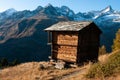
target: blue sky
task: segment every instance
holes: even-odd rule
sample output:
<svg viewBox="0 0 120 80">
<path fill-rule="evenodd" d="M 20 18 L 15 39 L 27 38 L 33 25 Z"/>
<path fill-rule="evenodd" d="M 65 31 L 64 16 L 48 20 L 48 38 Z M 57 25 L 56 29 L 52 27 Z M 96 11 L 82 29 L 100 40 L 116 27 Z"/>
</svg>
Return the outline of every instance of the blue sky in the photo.
<svg viewBox="0 0 120 80">
<path fill-rule="evenodd" d="M 103 9 L 109 5 L 111 5 L 113 9 L 120 11 L 120 7 L 119 3 L 120 5 L 120 0 L 0 0 L 0 12 L 7 10 L 5 9 L 13 8 L 19 11 L 27 9 L 28 10 L 33 10 L 39 6 L 39 5 L 43 6 L 43 7 L 49 3 L 53 5 L 53 6 L 57 6 L 59 7 L 63 5 L 65 5 L 69 7 L 71 9 L 77 13 L 78 12 L 84 12 L 94 10 L 99 10 Z"/>
</svg>

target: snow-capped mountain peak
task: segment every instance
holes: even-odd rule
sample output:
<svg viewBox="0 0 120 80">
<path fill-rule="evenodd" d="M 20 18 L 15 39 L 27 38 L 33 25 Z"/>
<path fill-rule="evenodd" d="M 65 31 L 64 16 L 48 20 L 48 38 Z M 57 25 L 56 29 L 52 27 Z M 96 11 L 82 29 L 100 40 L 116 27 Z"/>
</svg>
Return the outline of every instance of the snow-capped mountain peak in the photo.
<svg viewBox="0 0 120 80">
<path fill-rule="evenodd" d="M 45 7 L 45 8 L 49 7 L 53 7 L 52 4 L 48 3 Z"/>
<path fill-rule="evenodd" d="M 41 12 L 47 14 L 45 15 L 52 16 L 50 15 L 54 16 L 57 16 L 58 15 L 56 10 L 54 6 L 52 6 L 49 2 L 49 4 L 45 6 Z"/>
<path fill-rule="evenodd" d="M 10 15 L 18 11 L 14 10 L 16 9 L 11 8 L 3 12 L 4 13 L 8 15 Z"/>
<path fill-rule="evenodd" d="M 108 6 L 104 9 L 103 8 L 102 13 L 112 12 L 113 10 L 111 6 L 110 5 Z"/>
<path fill-rule="evenodd" d="M 12 14 L 17 12 L 15 9 L 11 8 L 5 11 L 0 13 L 0 20 L 4 19 L 12 15 Z"/>
<path fill-rule="evenodd" d="M 99 12 L 96 16 L 95 14 L 95 17 L 92 19 L 96 19 L 102 16 L 107 15 L 114 13 L 114 11 L 111 6 L 107 6 L 106 8 L 100 11 Z"/>
<path fill-rule="evenodd" d="M 41 6 L 39 6 L 34 10 L 39 11 L 43 9 L 43 7 Z"/>
<path fill-rule="evenodd" d="M 61 9 L 67 12 L 70 10 L 67 6 L 62 6 Z"/>
</svg>

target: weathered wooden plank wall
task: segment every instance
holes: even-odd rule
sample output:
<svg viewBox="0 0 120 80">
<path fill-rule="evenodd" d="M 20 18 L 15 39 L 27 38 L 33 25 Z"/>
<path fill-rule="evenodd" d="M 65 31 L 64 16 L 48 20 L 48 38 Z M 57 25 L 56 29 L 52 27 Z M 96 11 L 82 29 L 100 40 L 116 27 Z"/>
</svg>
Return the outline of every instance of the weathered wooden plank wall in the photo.
<svg viewBox="0 0 120 80">
<path fill-rule="evenodd" d="M 66 32 L 53 32 L 53 35 L 52 35 L 54 39 L 53 42 L 53 55 L 57 55 L 55 57 L 58 59 L 66 60 L 67 61 L 76 62 L 77 56 L 77 52 L 78 38 L 78 33 L 74 32 L 76 33 Z"/>
<path fill-rule="evenodd" d="M 53 52 L 56 52 L 57 52 L 57 56 L 56 55 L 57 59 L 67 60 L 68 62 L 68 60 L 74 62 L 75 62 L 77 58 L 76 59 L 77 53 L 77 47 L 73 46 L 66 46 L 54 45 Z M 56 54 L 56 53 L 53 53 L 55 54 Z"/>
</svg>

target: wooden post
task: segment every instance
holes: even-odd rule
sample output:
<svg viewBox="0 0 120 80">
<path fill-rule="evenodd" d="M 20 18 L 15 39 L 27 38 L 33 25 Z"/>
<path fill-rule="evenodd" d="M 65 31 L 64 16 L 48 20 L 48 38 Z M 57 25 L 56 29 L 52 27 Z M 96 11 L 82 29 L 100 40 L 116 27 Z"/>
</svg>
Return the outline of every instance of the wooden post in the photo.
<svg viewBox="0 0 120 80">
<path fill-rule="evenodd" d="M 51 45 L 52 41 L 50 40 L 52 40 L 51 37 L 51 35 L 52 37 L 51 32 L 48 31 L 48 45 Z"/>
</svg>

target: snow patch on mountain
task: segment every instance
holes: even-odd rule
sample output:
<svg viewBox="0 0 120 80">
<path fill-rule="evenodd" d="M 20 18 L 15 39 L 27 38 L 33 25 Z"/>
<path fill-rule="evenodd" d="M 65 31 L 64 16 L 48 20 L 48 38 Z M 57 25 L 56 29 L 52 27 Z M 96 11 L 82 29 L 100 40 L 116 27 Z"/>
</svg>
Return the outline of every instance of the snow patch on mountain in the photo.
<svg viewBox="0 0 120 80">
<path fill-rule="evenodd" d="M 7 10 L 3 12 L 3 13 L 7 15 L 11 15 L 16 12 L 17 12 L 15 9 L 11 8 Z"/>
<path fill-rule="evenodd" d="M 112 6 L 109 6 L 99 12 L 100 13 L 93 18 L 95 19 L 106 14 L 111 14 L 115 11 L 110 7 Z"/>
<path fill-rule="evenodd" d="M 113 10 L 111 6 L 110 6 L 106 7 L 106 8 L 102 10 L 102 13 L 112 12 Z"/>
</svg>

